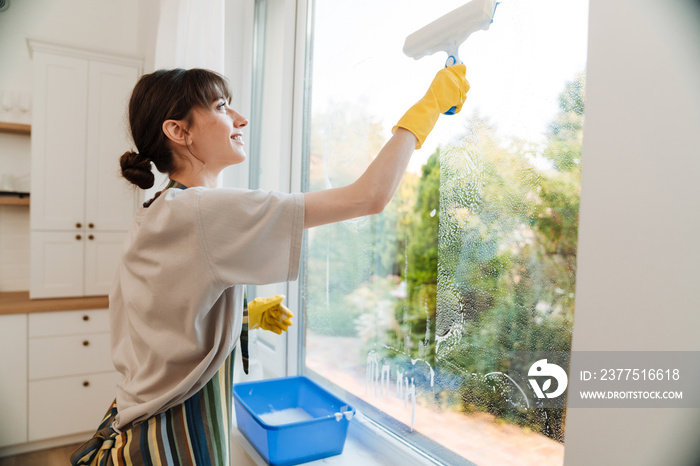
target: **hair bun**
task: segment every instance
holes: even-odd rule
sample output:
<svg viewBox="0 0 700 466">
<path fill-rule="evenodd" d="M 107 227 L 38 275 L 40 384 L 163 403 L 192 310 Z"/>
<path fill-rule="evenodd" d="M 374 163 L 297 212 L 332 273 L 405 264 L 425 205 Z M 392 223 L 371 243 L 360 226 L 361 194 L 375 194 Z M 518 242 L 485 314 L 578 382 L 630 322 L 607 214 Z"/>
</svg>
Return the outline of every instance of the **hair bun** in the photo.
<svg viewBox="0 0 700 466">
<path fill-rule="evenodd" d="M 120 157 L 120 164 L 123 176 L 129 181 L 142 189 L 149 189 L 154 185 L 155 179 L 151 169 L 151 161 L 146 157 L 133 151 L 127 151 Z"/>
</svg>

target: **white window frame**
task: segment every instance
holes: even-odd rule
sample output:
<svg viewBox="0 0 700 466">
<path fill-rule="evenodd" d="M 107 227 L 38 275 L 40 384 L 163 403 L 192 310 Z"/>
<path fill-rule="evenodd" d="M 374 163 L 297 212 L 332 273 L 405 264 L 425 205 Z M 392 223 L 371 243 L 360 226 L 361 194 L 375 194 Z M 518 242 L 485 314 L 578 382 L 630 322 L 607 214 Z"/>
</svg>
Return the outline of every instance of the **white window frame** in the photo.
<svg viewBox="0 0 700 466">
<path fill-rule="evenodd" d="M 279 104 L 279 123 L 276 128 L 265 127 L 265 138 L 279 138 L 279 154 L 265 154 L 267 164 L 276 163 L 280 174 L 277 186 L 265 186 L 265 188 L 289 192 L 302 192 L 303 182 L 303 164 L 305 84 L 307 65 L 307 50 L 308 0 L 275 0 L 284 11 L 283 50 L 276 51 L 281 59 L 281 80 L 283 87 Z M 226 22 L 225 73 L 231 82 L 235 104 L 251 121 L 255 121 L 252 92 L 255 66 L 255 13 L 256 3 L 270 0 L 226 0 Z M 260 360 L 265 378 L 301 374 L 304 360 L 303 333 L 305 326 L 299 280 L 282 284 L 256 288 L 260 295 L 284 293 L 291 308 L 296 309 L 294 326 L 281 337 L 259 334 L 255 347 L 250 350 Z M 402 440 L 377 423 L 358 412 L 349 430 L 354 448 L 372 453 L 378 464 L 387 464 L 387 460 L 401 464 L 431 465 L 444 464 Z M 250 161 L 226 170 L 222 178 L 223 186 L 250 187 Z M 250 139 L 250 126 L 244 130 L 244 138 Z M 258 454 L 248 449 L 249 454 L 255 459 Z M 299 277 L 304 273 L 303 264 Z"/>
<path fill-rule="evenodd" d="M 303 100 L 303 93 L 299 95 L 293 85 L 299 80 L 295 77 L 297 14 L 297 3 L 292 0 L 278 0 L 274 3 L 284 10 L 275 12 L 283 15 L 285 27 L 278 33 L 283 35 L 284 49 L 273 51 L 273 58 L 279 65 L 274 72 L 280 72 L 281 89 L 276 88 L 275 93 L 281 96 L 275 121 L 258 125 L 265 127 L 265 138 L 278 141 L 279 151 L 265 151 L 263 164 L 274 167 L 279 176 L 267 177 L 263 188 L 285 192 L 301 192 L 300 172 L 301 168 L 301 147 L 295 149 L 292 134 L 295 118 L 294 105 L 299 99 Z M 256 37 L 258 30 L 255 23 L 257 5 L 265 0 L 226 0 L 225 57 L 224 72 L 231 84 L 233 95 L 233 106 L 252 122 L 243 131 L 244 140 L 249 141 L 248 151 L 260 142 L 250 140 L 256 135 L 250 128 L 260 121 L 260 116 L 254 102 L 254 84 L 256 68 Z M 291 331 L 279 336 L 267 332 L 251 331 L 251 374 L 245 378 L 238 369 L 236 381 L 252 378 L 268 378 L 296 374 L 299 369 L 293 357 L 298 347 L 298 332 Z M 221 182 L 222 186 L 251 188 L 256 186 L 249 173 L 254 165 L 250 159 L 259 155 L 249 153 L 249 159 L 244 163 L 224 170 Z M 298 301 L 298 283 L 292 282 L 254 287 L 255 295 L 268 296 L 283 294 L 287 296 L 287 302 L 293 309 Z M 302 328 L 298 316 L 292 331 Z"/>
</svg>

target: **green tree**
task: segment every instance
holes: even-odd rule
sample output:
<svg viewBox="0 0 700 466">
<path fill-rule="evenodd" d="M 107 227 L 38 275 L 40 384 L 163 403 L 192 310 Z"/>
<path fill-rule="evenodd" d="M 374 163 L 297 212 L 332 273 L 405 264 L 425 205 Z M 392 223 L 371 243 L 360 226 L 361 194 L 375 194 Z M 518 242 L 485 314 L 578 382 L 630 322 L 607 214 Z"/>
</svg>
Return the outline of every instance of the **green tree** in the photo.
<svg viewBox="0 0 700 466">
<path fill-rule="evenodd" d="M 579 74 L 575 79 L 566 83 L 564 91 L 559 95 L 559 112 L 549 127 L 549 136 L 548 143 L 543 155 L 554 164 L 555 169 L 562 172 L 569 172 L 580 166 L 581 156 L 585 87 L 585 74 Z"/>
<path fill-rule="evenodd" d="M 515 352 L 555 351 L 569 353 L 574 306 L 584 85 L 583 76 L 567 83 L 560 97 L 560 110 L 550 127 L 547 143 L 541 155 L 552 167 L 546 170 L 533 163 L 533 154 L 526 144 L 511 144 L 509 148 L 496 137 L 494 129 L 484 120 L 475 118 L 460 144 L 436 152 L 424 166 L 416 195 L 416 212 L 407 248 L 410 267 L 404 277 L 409 289 L 405 301 L 398 303 L 395 315 L 401 326 L 391 334 L 396 346 L 412 356 L 436 361 L 448 380 L 461 377 L 461 408 L 466 411 L 485 410 L 518 424 L 527 426 L 558 440 L 563 440 L 564 411 L 528 410 L 507 401 L 501 389 L 495 390 L 494 381 L 472 375 L 514 371 L 520 363 L 512 357 Z"/>
<path fill-rule="evenodd" d="M 358 319 L 370 309 L 356 297 L 367 296 L 368 289 L 380 296 L 386 291 L 386 281 L 373 281 L 373 277 L 399 276 L 405 265 L 405 242 L 412 223 L 418 177 L 407 172 L 396 194 L 382 214 L 316 228 L 308 231 L 305 281 L 307 322 L 311 330 L 328 335 L 356 336 L 358 332 Z M 314 114 L 311 119 L 311 135 L 309 161 L 309 189 L 315 190 L 344 185 L 355 180 L 381 149 L 383 140 L 381 124 L 359 104 L 337 103 L 326 112 Z"/>
</svg>

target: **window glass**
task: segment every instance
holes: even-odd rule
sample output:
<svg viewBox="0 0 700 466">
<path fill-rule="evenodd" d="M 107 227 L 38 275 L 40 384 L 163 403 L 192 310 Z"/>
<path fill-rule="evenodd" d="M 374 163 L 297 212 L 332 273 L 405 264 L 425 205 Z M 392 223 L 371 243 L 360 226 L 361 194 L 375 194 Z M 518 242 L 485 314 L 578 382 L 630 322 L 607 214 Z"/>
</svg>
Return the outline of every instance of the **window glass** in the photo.
<svg viewBox="0 0 700 466">
<path fill-rule="evenodd" d="M 562 464 L 566 409 L 543 404 L 526 374 L 539 354 L 566 369 L 573 324 L 587 33 L 587 3 L 583 0 L 521 0 L 499 4 L 491 29 L 474 33 L 460 48 L 471 86 L 463 112 L 454 116 L 442 116 L 423 148 L 416 152 L 395 197 L 382 214 L 309 230 L 300 287 L 306 318 L 302 367 L 306 373 L 350 398 L 361 410 L 412 444 L 451 463 L 470 461 L 480 464 Z M 463 0 L 432 2 L 413 0 L 314 0 L 310 17 L 306 105 L 310 111 L 305 124 L 304 170 L 305 190 L 312 191 L 347 184 L 360 175 L 390 136 L 391 128 L 409 106 L 423 95 L 437 70 L 443 66 L 447 54 L 441 53 L 416 61 L 402 54 L 404 37 L 462 4 Z M 540 390 L 552 392 L 552 382 L 538 379 Z"/>
</svg>

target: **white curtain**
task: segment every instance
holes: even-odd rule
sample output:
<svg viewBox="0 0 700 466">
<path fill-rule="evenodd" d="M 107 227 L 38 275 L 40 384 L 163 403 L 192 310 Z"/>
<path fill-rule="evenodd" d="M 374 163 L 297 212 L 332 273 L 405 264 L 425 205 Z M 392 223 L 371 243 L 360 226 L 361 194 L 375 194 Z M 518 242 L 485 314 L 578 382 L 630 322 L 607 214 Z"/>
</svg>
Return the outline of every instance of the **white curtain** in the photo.
<svg viewBox="0 0 700 466">
<path fill-rule="evenodd" d="M 155 69 L 168 68 L 191 68 L 195 67 L 211 69 L 220 73 L 224 72 L 224 8 L 225 0 L 160 0 L 160 14 L 155 56 Z"/>
<path fill-rule="evenodd" d="M 160 0 L 160 11 L 154 61 L 154 69 L 188 68 L 205 68 L 224 74 L 224 8 L 225 0 Z M 154 187 L 146 191 L 144 199 L 151 199 L 156 192 L 164 188 L 167 182 L 167 175 L 162 174 L 153 167 L 155 179 Z M 218 183 L 221 185 L 221 175 Z"/>
</svg>

